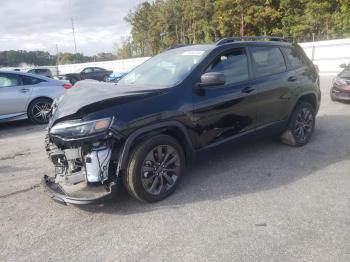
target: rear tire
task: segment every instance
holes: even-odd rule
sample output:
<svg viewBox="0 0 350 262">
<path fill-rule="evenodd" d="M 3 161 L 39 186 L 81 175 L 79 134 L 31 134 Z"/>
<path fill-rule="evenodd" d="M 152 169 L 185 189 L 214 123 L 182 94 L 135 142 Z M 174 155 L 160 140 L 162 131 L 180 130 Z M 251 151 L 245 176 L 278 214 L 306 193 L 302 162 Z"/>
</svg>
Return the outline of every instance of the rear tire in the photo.
<svg viewBox="0 0 350 262">
<path fill-rule="evenodd" d="M 297 147 L 307 144 L 310 140 L 313 134 L 315 126 L 315 110 L 309 102 L 303 101 L 299 101 L 293 112 L 289 123 L 287 128 L 281 136 L 281 141 L 286 144 Z"/>
<path fill-rule="evenodd" d="M 158 135 L 136 145 L 130 156 L 127 169 L 123 176 L 123 182 L 125 187 L 132 197 L 142 201 L 153 202 L 161 201 L 172 193 L 173 193 L 179 182 L 185 166 L 185 159 L 183 150 L 179 143 L 172 137 L 165 135 Z"/>
<path fill-rule="evenodd" d="M 31 102 L 28 108 L 28 117 L 33 123 L 38 124 L 46 124 L 50 121 L 49 120 L 48 114 L 51 108 L 52 102 L 52 100 L 45 98 L 40 98 Z"/>
</svg>

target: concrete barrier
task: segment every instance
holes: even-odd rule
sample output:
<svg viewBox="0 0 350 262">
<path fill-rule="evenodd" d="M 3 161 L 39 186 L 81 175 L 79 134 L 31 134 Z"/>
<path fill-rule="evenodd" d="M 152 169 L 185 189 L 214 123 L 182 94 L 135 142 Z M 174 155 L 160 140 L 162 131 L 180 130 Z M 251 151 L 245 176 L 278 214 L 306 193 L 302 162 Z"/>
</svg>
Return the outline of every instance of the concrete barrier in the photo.
<svg viewBox="0 0 350 262">
<path fill-rule="evenodd" d="M 343 63 L 350 64 L 350 38 L 346 39 L 342 39 L 323 41 L 303 43 L 299 43 L 304 50 L 308 56 L 319 68 L 321 74 L 326 75 L 334 75 L 338 73 L 342 70 L 339 65 Z"/>
</svg>

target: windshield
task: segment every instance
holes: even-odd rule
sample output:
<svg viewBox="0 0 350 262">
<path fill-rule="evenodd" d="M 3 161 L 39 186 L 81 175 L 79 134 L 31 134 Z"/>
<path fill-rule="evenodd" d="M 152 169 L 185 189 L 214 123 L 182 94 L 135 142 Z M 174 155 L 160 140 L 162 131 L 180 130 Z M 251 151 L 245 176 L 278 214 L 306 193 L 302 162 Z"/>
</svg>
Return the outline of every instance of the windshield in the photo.
<svg viewBox="0 0 350 262">
<path fill-rule="evenodd" d="M 181 49 L 174 49 L 160 54 L 148 60 L 130 72 L 120 80 L 118 84 L 125 85 L 143 86 L 146 85 L 168 87 L 172 87 L 178 84 L 185 79 L 192 70 L 205 56 L 208 51 L 206 50 L 187 50 Z"/>
</svg>

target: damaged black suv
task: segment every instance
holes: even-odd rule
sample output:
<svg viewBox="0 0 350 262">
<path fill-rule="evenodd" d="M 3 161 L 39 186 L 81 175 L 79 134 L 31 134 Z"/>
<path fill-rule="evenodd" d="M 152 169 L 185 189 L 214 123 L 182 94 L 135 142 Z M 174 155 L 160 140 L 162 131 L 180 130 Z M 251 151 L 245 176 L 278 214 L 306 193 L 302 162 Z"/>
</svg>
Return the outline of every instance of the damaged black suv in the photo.
<svg viewBox="0 0 350 262">
<path fill-rule="evenodd" d="M 120 184 L 124 185 L 128 192 L 137 199 L 150 202 L 162 200 L 174 191 L 188 162 L 196 152 L 229 141 L 265 134 L 273 134 L 281 136 L 282 141 L 293 146 L 306 145 L 312 136 L 315 124 L 315 117 L 319 108 L 320 100 L 319 76 L 315 67 L 297 44 L 287 42 L 282 39 L 264 37 L 264 41 L 256 38 L 227 38 L 211 45 L 196 45 L 174 48 L 154 57 L 137 67 L 120 80 L 117 85 L 87 81 L 81 81 L 53 104 L 46 142 L 46 150 L 55 167 L 55 177 L 45 176 L 43 180 L 46 190 L 52 198 L 58 201 L 78 204 L 95 202 L 116 191 Z"/>
</svg>

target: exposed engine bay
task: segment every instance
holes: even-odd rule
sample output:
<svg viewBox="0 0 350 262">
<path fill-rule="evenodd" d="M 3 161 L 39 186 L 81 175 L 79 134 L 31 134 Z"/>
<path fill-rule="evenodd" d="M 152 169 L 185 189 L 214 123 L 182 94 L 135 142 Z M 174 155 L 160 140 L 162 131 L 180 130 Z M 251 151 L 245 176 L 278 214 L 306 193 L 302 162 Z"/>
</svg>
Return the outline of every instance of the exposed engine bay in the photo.
<svg viewBox="0 0 350 262">
<path fill-rule="evenodd" d="M 54 165 L 55 169 L 55 173 L 54 177 L 45 176 L 45 181 L 48 191 L 52 190 L 51 197 L 61 202 L 78 203 L 90 203 L 94 200 L 102 198 L 110 194 L 117 182 L 116 165 L 112 159 L 112 155 L 114 143 L 112 139 L 108 140 L 87 143 L 83 143 L 79 146 L 73 147 L 69 147 L 53 143 L 48 136 L 46 139 L 46 150 L 50 159 Z"/>
</svg>

